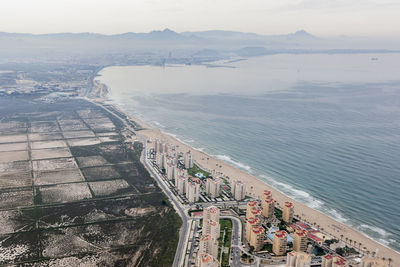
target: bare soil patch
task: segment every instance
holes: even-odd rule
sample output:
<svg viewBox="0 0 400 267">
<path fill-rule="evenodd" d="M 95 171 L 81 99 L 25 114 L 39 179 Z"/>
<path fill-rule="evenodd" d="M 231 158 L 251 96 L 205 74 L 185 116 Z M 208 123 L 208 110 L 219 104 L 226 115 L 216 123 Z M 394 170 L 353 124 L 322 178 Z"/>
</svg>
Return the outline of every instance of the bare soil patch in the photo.
<svg viewBox="0 0 400 267">
<path fill-rule="evenodd" d="M 0 192 L 0 208 L 11 208 L 18 207 L 29 206 L 33 205 L 33 190 L 23 189 L 24 190 L 16 189 L 9 190 L 5 190 Z"/>
<path fill-rule="evenodd" d="M 31 126 L 30 131 L 32 133 L 40 133 L 55 132 L 59 132 L 60 130 L 58 125 L 56 121 L 33 121 L 35 122 L 31 122 Z"/>
<path fill-rule="evenodd" d="M 63 132 L 64 137 L 67 139 L 80 138 L 91 137 L 95 137 L 95 134 L 91 131 L 72 131 L 70 132 Z"/>
<path fill-rule="evenodd" d="M 35 185 L 47 185 L 64 183 L 79 182 L 85 182 L 84 177 L 83 177 L 78 169 L 68 169 L 70 170 L 54 171 L 38 172 L 34 172 L 34 179 Z"/>
<path fill-rule="evenodd" d="M 6 144 L 0 144 L 0 152 L 16 151 L 27 150 L 28 148 L 28 147 L 27 143 L 10 143 Z"/>
<path fill-rule="evenodd" d="M 114 194 L 123 189 L 126 189 L 130 187 L 128 183 L 125 180 L 121 179 L 117 179 L 119 180 L 105 181 L 90 182 L 89 185 L 93 192 L 94 192 L 95 196 L 104 196 Z"/>
<path fill-rule="evenodd" d="M 20 161 L 24 161 L 29 160 L 29 158 L 28 151 L 12 151 L 8 152 L 1 152 L 0 155 L 0 162 L 9 162 Z"/>
<path fill-rule="evenodd" d="M 67 147 L 67 145 L 65 141 L 61 140 L 54 140 L 52 141 L 42 141 L 32 142 L 31 144 L 31 148 L 34 149 L 41 149 L 52 148 L 63 147 Z"/>
<path fill-rule="evenodd" d="M 63 139 L 63 137 L 61 133 L 31 133 L 27 136 L 29 136 L 30 141 L 43 141 L 56 140 Z"/>
<path fill-rule="evenodd" d="M 100 140 L 96 138 L 82 138 L 80 139 L 70 139 L 69 138 L 68 143 L 71 147 L 78 146 L 88 146 L 95 145 L 100 143 Z"/>
<path fill-rule="evenodd" d="M 61 184 L 50 186 L 44 187 L 40 187 L 39 190 L 40 191 L 43 203 L 62 203 L 80 200 L 87 199 L 92 197 L 89 189 L 86 183 L 74 183 L 70 184 Z"/>
<path fill-rule="evenodd" d="M 27 135 L 25 134 L 22 134 L 18 135 L 6 135 L 0 136 L 0 143 L 9 143 L 22 142 L 26 142 L 27 140 Z"/>
<path fill-rule="evenodd" d="M 6 174 L 0 173 L 0 188 L 6 188 L 25 187 L 32 186 L 32 176 L 31 172 L 21 172 L 17 173 L 8 173 Z"/>
<path fill-rule="evenodd" d="M 58 159 L 52 159 L 40 160 L 32 161 L 33 170 L 36 171 L 50 171 L 57 170 L 72 169 L 76 169 L 77 167 L 75 160 L 72 158 L 60 158 Z"/>
<path fill-rule="evenodd" d="M 89 156 L 87 157 L 78 157 L 76 158 L 81 168 L 89 167 L 102 166 L 108 164 L 108 162 L 101 156 Z"/>
<path fill-rule="evenodd" d="M 48 149 L 43 149 L 35 150 L 31 150 L 31 156 L 32 160 L 49 159 L 53 158 L 57 158 L 72 157 L 72 155 L 69 149 L 70 148 L 50 148 Z"/>
</svg>

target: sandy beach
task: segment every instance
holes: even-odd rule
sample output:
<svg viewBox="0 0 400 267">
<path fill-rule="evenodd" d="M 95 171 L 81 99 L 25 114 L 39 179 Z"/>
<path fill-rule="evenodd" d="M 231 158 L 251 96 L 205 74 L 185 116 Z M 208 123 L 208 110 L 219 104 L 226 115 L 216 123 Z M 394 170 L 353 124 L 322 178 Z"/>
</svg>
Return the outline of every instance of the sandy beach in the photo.
<svg viewBox="0 0 400 267">
<path fill-rule="evenodd" d="M 371 253 L 376 252 L 379 258 L 392 259 L 391 266 L 400 266 L 400 253 L 373 240 L 367 236 L 352 228 L 340 222 L 289 197 L 255 177 L 244 171 L 234 167 L 227 163 L 217 159 L 201 151 L 195 149 L 171 136 L 164 133 L 138 118 L 130 116 L 131 119 L 139 124 L 144 129 L 137 132 L 139 139 L 153 140 L 158 139 L 174 145 L 179 152 L 185 152 L 190 150 L 194 157 L 195 163 L 204 169 L 213 173 L 218 177 L 224 177 L 230 180 L 240 180 L 246 184 L 247 194 L 253 197 L 259 198 L 264 190 L 268 190 L 272 191 L 273 197 L 281 207 L 285 201 L 290 201 L 294 203 L 294 207 L 295 215 L 299 217 L 304 221 L 314 226 L 318 226 L 320 231 L 334 237 L 347 243 L 347 245 Z M 123 112 L 119 107 L 114 107 Z"/>
</svg>

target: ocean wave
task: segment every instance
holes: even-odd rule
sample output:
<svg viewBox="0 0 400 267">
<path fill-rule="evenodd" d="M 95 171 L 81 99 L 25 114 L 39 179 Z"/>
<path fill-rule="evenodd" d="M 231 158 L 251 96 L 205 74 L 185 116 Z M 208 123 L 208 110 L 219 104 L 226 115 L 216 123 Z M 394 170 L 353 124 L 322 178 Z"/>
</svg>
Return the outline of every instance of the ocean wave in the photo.
<svg viewBox="0 0 400 267">
<path fill-rule="evenodd" d="M 360 228 L 365 230 L 369 230 L 382 236 L 382 237 L 386 237 L 390 236 L 390 233 L 389 233 L 383 229 L 379 228 L 379 227 L 367 225 L 366 224 L 362 224 L 361 223 Z"/>
<path fill-rule="evenodd" d="M 153 121 L 155 120 L 151 121 L 151 124 L 153 124 L 160 128 L 165 128 L 165 126 L 157 121 Z"/>
<path fill-rule="evenodd" d="M 249 172 L 251 172 L 251 167 L 240 162 L 234 160 L 228 156 L 226 155 L 216 155 L 215 157 L 221 160 L 229 163 L 236 166 L 237 167 L 241 169 L 245 170 Z"/>
<path fill-rule="evenodd" d="M 275 188 L 277 190 L 303 203 L 312 208 L 316 209 L 322 207 L 323 203 L 322 201 L 315 198 L 308 193 L 304 191 L 297 189 L 292 186 L 288 184 L 277 181 L 273 178 L 269 176 L 265 175 L 261 175 L 259 176 L 263 179 L 261 180 L 266 180 L 268 184 Z"/>
<path fill-rule="evenodd" d="M 393 245 L 397 244 L 397 242 L 395 239 L 389 238 L 393 235 L 382 229 L 378 227 L 364 224 L 362 224 L 355 227 L 366 236 L 371 239 L 376 241 L 381 244 L 387 247 L 391 247 Z"/>
<path fill-rule="evenodd" d="M 336 210 L 332 208 L 323 208 L 325 209 L 321 209 L 321 211 L 329 215 L 333 218 L 342 223 L 345 223 L 349 221 L 349 219 L 345 218 L 341 213 Z"/>
</svg>

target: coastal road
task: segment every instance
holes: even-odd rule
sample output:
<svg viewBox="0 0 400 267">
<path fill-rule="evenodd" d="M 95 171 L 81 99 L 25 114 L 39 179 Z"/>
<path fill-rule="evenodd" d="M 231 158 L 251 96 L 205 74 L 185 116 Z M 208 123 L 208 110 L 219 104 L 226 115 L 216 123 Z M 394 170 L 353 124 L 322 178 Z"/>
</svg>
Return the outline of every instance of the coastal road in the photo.
<svg viewBox="0 0 400 267">
<path fill-rule="evenodd" d="M 164 182 L 157 172 L 149 165 L 146 159 L 146 154 L 147 150 L 146 146 L 147 142 L 146 138 L 138 135 L 142 139 L 143 145 L 142 162 L 146 168 L 155 180 L 164 193 L 167 195 L 175 209 L 178 213 L 182 219 L 182 225 L 179 236 L 179 240 L 173 264 L 172 267 L 179 267 L 183 266 L 183 260 L 185 256 L 186 250 L 185 245 L 188 238 L 188 226 L 190 221 L 185 209 L 170 189 Z M 125 118 L 122 118 L 117 114 L 111 110 L 99 103 L 93 101 L 87 100 L 92 103 L 102 108 L 109 113 L 113 115 L 121 121 L 131 132 L 135 132 L 131 125 L 127 122 Z"/>
<path fill-rule="evenodd" d="M 189 224 L 190 221 L 188 215 L 186 215 L 186 211 L 179 201 L 170 189 L 164 182 L 157 172 L 155 172 L 153 168 L 148 164 L 146 157 L 146 145 L 147 141 L 146 140 L 142 143 L 144 144 L 142 158 L 143 163 L 146 168 L 157 182 L 160 187 L 170 200 L 178 213 L 182 219 L 182 226 L 180 231 L 179 240 L 173 264 L 174 267 L 179 267 L 183 265 L 182 262 L 185 256 L 186 252 L 185 245 L 187 244 Z"/>
</svg>

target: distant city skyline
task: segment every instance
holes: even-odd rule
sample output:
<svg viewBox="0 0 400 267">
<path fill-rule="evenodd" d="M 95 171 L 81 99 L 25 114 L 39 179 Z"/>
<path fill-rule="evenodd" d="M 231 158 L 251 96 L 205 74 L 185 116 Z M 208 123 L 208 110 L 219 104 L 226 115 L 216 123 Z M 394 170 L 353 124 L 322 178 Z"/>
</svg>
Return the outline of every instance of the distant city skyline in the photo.
<svg viewBox="0 0 400 267">
<path fill-rule="evenodd" d="M 303 29 L 315 35 L 324 37 L 345 35 L 350 36 L 391 37 L 400 38 L 400 1 L 386 0 L 357 0 L 353 1 L 337 0 L 287 0 L 275 1 L 253 0 L 185 0 L 160 0 L 138 1 L 116 0 L 112 1 L 100 0 L 89 0 L 81 1 L 75 0 L 61 1 L 47 0 L 3 0 L 0 5 L 0 31 L 28 33 L 91 32 L 105 34 L 115 34 L 127 32 L 146 32 L 168 28 L 178 32 L 189 31 L 218 30 L 227 30 L 247 32 L 252 32 L 265 35 L 284 34 L 291 33 Z"/>
</svg>

